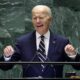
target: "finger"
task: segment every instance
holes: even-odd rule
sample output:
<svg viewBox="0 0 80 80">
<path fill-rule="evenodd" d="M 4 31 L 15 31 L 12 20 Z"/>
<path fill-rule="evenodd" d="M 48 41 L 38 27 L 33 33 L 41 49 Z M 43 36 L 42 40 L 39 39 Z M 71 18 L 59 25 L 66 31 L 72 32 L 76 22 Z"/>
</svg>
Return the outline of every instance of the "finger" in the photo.
<svg viewBox="0 0 80 80">
<path fill-rule="evenodd" d="M 65 48 L 65 50 L 74 50 L 74 47 L 72 45 L 68 44 Z"/>
<path fill-rule="evenodd" d="M 9 53 L 10 51 L 10 49 L 8 47 L 4 49 L 4 53 Z"/>
<path fill-rule="evenodd" d="M 9 56 L 13 54 L 14 52 L 13 48 L 11 46 L 7 46 L 4 50 L 4 55 Z"/>
</svg>

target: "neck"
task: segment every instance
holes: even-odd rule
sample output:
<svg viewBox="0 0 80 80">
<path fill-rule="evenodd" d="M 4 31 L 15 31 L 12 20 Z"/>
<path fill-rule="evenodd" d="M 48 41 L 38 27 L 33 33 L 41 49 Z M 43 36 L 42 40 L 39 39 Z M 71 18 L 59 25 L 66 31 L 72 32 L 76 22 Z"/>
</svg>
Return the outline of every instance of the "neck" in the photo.
<svg viewBox="0 0 80 80">
<path fill-rule="evenodd" d="M 48 30 L 44 32 L 40 32 L 36 31 L 41 35 L 43 35 L 47 33 L 48 31 Z"/>
</svg>

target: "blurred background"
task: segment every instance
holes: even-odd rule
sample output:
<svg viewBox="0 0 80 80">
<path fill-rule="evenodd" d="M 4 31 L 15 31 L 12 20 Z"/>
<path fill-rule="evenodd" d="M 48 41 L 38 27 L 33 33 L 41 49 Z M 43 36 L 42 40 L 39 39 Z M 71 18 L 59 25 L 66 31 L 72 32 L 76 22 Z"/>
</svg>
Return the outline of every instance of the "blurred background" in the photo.
<svg viewBox="0 0 80 80">
<path fill-rule="evenodd" d="M 80 53 L 80 0 L 0 0 L 0 56 L 1 56 L 3 52 L 3 48 L 7 45 L 12 44 L 13 46 L 16 38 L 17 37 L 18 37 L 24 34 L 26 34 L 31 31 L 33 30 L 33 28 L 31 20 L 31 10 L 35 5 L 42 4 L 49 6 L 52 10 L 53 15 L 53 19 L 51 27 L 51 30 L 55 33 L 57 33 L 65 36 L 69 38 L 70 42 L 74 45 L 74 47 L 78 49 Z M 0 79 L 7 78 L 21 78 L 22 72 L 21 67 L 20 65 L 16 65 L 13 67 L 14 68 L 5 72 L 0 69 Z M 65 65 L 64 67 L 64 71 L 63 76 L 65 79 L 65 73 L 70 72 L 74 72 L 78 75 L 80 75 L 80 71 L 78 70 L 73 69 L 72 66 L 68 65 Z"/>
</svg>

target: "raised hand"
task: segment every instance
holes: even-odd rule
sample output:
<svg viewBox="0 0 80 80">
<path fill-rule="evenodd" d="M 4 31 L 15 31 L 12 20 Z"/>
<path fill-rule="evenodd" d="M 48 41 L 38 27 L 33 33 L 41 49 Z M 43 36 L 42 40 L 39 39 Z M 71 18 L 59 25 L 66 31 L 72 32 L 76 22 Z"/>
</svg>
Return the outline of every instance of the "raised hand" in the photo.
<svg viewBox="0 0 80 80">
<path fill-rule="evenodd" d="M 7 45 L 4 49 L 4 55 L 5 57 L 9 57 L 13 55 L 14 54 L 14 50 L 12 46 L 10 44 L 8 47 Z"/>
<path fill-rule="evenodd" d="M 71 56 L 76 55 L 76 50 L 71 44 L 67 44 L 69 45 L 66 45 L 64 49 L 67 55 Z"/>
</svg>

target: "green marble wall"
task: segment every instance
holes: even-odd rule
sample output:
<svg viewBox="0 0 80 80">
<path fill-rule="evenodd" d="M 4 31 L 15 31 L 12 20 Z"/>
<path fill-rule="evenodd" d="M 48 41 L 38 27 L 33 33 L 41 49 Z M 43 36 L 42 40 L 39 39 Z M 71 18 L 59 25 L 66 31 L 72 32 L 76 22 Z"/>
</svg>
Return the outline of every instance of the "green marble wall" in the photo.
<svg viewBox="0 0 80 80">
<path fill-rule="evenodd" d="M 23 34 L 27 33 L 33 30 L 32 24 L 31 21 L 31 13 L 30 15 L 32 7 L 38 4 L 44 4 L 49 6 L 52 10 L 53 15 L 53 19 L 51 28 L 53 32 L 58 33 L 65 36 L 69 38 L 72 44 L 80 51 L 80 0 L 75 0 L 77 1 L 73 0 L 0 0 L 0 54 L 1 56 L 3 52 L 3 48 L 7 45 L 11 44 L 14 45 L 15 38 L 22 35 Z M 12 68 L 14 69 L 5 72 L 1 70 L 0 71 L 0 76 L 1 80 L 3 78 L 21 78 L 21 73 L 22 75 L 21 70 L 22 72 L 21 67 L 22 66 L 17 65 Z M 80 71 L 78 71 L 74 69 L 69 65 L 65 65 L 64 67 L 64 71 L 63 77 L 65 76 L 64 74 L 67 72 L 76 72 L 78 76 L 79 74 L 80 76 Z"/>
</svg>

